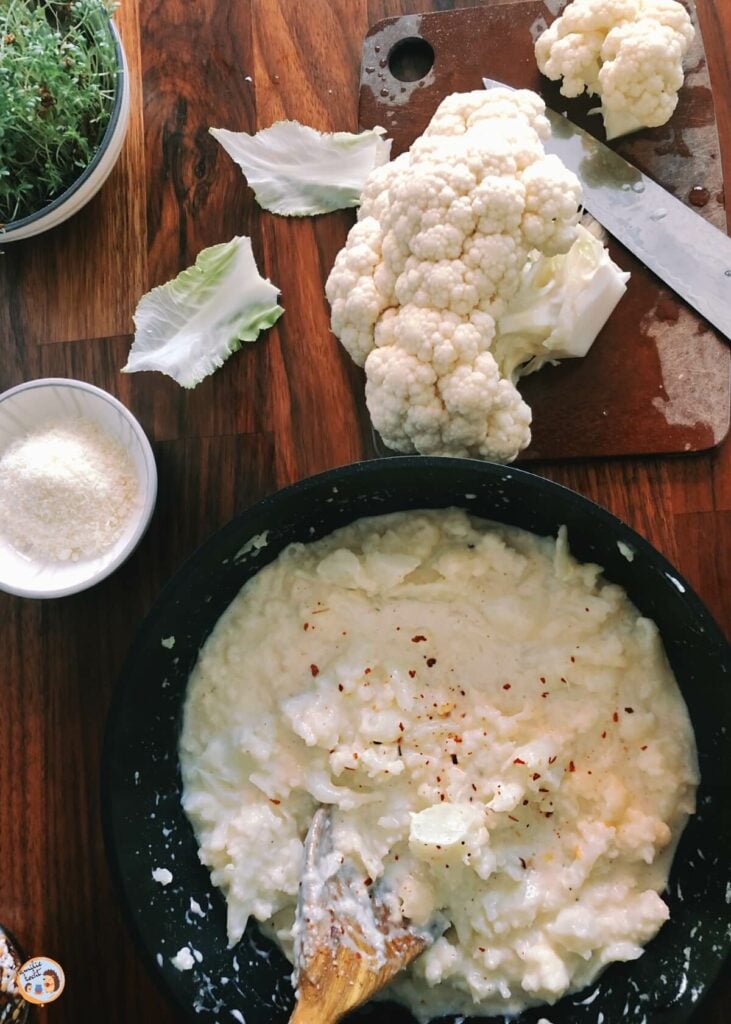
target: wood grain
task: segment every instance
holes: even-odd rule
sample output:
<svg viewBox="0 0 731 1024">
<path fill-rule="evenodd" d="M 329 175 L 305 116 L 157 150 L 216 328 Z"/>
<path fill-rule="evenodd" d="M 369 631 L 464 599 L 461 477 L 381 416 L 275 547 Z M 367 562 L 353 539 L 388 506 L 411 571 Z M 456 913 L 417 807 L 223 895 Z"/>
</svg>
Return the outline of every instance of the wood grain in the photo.
<svg viewBox="0 0 731 1024">
<path fill-rule="evenodd" d="M 69 988 L 50 1012 L 59 1024 L 172 1024 L 178 1020 L 142 967 L 108 878 L 99 825 L 98 771 L 104 720 L 112 688 L 131 637 L 163 583 L 197 544 L 237 511 L 290 479 L 374 453 L 362 399 L 362 378 L 328 332 L 322 282 L 353 218 L 347 213 L 300 223 L 282 222 L 257 210 L 238 170 L 207 134 L 209 124 L 253 130 L 283 116 L 297 116 L 322 128 L 356 126 L 360 47 L 368 24 L 386 16 L 444 7 L 442 0 L 307 0 L 148 0 L 139 6 L 142 103 L 136 114 L 144 126 L 144 148 L 131 135 L 118 189 L 111 178 L 93 208 L 56 232 L 8 249 L 0 262 L 0 389 L 40 375 L 74 376 L 96 383 L 117 395 L 137 414 L 154 444 L 160 475 L 160 498 L 149 534 L 122 570 L 88 593 L 44 604 L 0 595 L 0 904 L 0 917 L 28 951 L 57 957 L 68 971 Z M 131 338 L 129 316 L 141 292 L 187 266 L 202 247 L 238 233 L 251 233 L 262 269 L 281 287 L 287 313 L 269 334 L 231 358 L 221 370 L 190 393 L 158 374 L 120 375 Z M 634 459 L 535 464 L 531 467 L 603 503 L 642 532 L 686 574 L 725 627 L 731 630 L 731 444 L 693 458 Z M 727 177 L 731 172 L 731 7 L 726 0 L 699 0 Z M 731 982 L 727 977 L 697 1014 L 697 1024 L 728 1024 Z M 129 55 L 137 51 L 137 6 L 127 0 L 119 16 Z"/>
</svg>

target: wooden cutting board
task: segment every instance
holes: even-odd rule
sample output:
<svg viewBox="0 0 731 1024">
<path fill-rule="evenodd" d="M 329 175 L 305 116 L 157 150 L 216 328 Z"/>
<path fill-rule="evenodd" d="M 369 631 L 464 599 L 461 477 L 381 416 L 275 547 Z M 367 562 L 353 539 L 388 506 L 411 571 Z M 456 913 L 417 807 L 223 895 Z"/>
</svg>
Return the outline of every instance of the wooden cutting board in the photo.
<svg viewBox="0 0 731 1024">
<path fill-rule="evenodd" d="M 566 361 L 521 381 L 520 390 L 533 409 L 533 440 L 521 460 L 659 453 L 692 453 L 717 446 L 729 431 L 731 350 L 727 342 L 617 242 L 609 240 L 611 257 L 632 275 L 626 294 L 585 359 Z M 541 92 L 549 105 L 605 141 L 601 118 L 587 114 L 597 100 L 585 97 L 570 101 L 560 96 L 557 83 L 548 83 L 537 71 L 532 42 L 565 5 L 564 0 L 497 0 L 491 6 L 385 19 L 372 27 L 364 41 L 361 67 L 360 126 L 384 125 L 394 142 L 392 156 L 400 154 L 421 134 L 442 98 L 452 92 L 482 88 L 482 76 Z M 720 151 L 704 48 L 692 0 L 686 3 L 697 27 L 696 40 L 686 62 L 686 81 L 671 124 L 622 139 L 615 146 L 624 156 L 720 228 L 726 230 Z"/>
</svg>

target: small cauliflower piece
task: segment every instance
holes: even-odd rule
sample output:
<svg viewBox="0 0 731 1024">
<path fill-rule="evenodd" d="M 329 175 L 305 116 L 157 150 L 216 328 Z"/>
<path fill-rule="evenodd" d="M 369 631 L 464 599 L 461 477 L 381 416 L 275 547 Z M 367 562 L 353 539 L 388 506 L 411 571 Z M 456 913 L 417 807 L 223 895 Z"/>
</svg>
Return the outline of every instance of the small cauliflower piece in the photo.
<svg viewBox="0 0 731 1024">
<path fill-rule="evenodd" d="M 469 837 L 483 827 L 485 814 L 481 806 L 467 803 L 448 803 L 444 802 L 431 806 L 420 812 L 410 814 L 409 846 L 418 859 L 427 860 L 440 859 L 446 852 L 466 842 Z"/>
<path fill-rule="evenodd" d="M 326 290 L 332 309 L 332 329 L 357 364 L 366 367 L 366 401 L 374 425 L 390 449 L 427 454 L 474 456 L 510 463 L 530 441 L 531 412 L 510 380 L 505 378 L 491 351 L 497 322 L 520 287 L 524 268 L 530 257 L 565 254 L 576 240 L 580 182 L 556 157 L 545 155 L 543 141 L 550 133 L 542 99 L 530 91 L 497 89 L 448 96 L 440 105 L 425 132 L 404 155 L 371 173 L 363 191 L 359 217 L 327 280 Z"/>
<path fill-rule="evenodd" d="M 683 79 L 682 62 L 693 40 L 695 32 L 688 13 L 677 0 L 574 0 L 536 41 L 535 50 L 539 70 L 552 80 L 562 79 L 561 94 L 574 98 L 585 91 L 600 97 L 607 138 L 611 139 L 647 127 L 657 127 L 666 123 L 674 112 Z"/>
</svg>

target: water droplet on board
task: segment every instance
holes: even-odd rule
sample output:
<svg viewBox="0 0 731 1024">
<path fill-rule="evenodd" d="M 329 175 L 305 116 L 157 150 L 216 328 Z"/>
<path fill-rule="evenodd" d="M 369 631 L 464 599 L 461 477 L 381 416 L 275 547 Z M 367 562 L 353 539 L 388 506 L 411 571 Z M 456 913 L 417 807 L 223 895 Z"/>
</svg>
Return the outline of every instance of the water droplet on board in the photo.
<svg viewBox="0 0 731 1024">
<path fill-rule="evenodd" d="M 388 61 L 384 58 L 382 58 L 379 62 L 379 66 L 382 68 L 386 68 Z"/>
<path fill-rule="evenodd" d="M 375 45 L 374 47 L 374 51 L 377 53 L 379 53 L 381 49 L 380 45 Z"/>
<path fill-rule="evenodd" d="M 365 70 L 365 73 L 372 74 L 375 70 L 376 69 L 372 66 L 366 66 L 364 70 Z"/>
<path fill-rule="evenodd" d="M 710 193 L 708 189 L 697 184 L 690 189 L 688 197 L 691 204 L 696 207 L 705 207 L 710 199 Z"/>
<path fill-rule="evenodd" d="M 380 95 L 383 97 L 388 97 L 389 95 L 389 89 L 385 87 L 380 90 Z"/>
<path fill-rule="evenodd" d="M 724 273 L 724 276 L 731 278 L 731 269 L 727 269 Z"/>
<path fill-rule="evenodd" d="M 663 208 L 659 208 L 650 214 L 650 219 L 654 221 L 659 221 L 663 219 L 667 216 L 667 210 Z"/>
<path fill-rule="evenodd" d="M 622 185 L 622 191 L 626 192 L 630 192 L 631 188 L 629 184 L 626 183 Z"/>
<path fill-rule="evenodd" d="M 645 188 L 644 184 L 641 182 L 637 182 L 632 185 L 632 190 L 636 193 L 640 193 L 644 192 Z"/>
</svg>

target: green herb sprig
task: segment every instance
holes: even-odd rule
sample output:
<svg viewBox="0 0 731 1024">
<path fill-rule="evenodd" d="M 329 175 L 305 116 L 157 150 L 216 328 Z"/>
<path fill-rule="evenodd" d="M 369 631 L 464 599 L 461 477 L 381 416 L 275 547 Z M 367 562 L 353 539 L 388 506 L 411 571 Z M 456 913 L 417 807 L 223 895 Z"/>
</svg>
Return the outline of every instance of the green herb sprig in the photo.
<svg viewBox="0 0 731 1024">
<path fill-rule="evenodd" d="M 6 225 L 41 209 L 67 189 L 92 160 L 109 122 L 116 86 L 117 57 L 108 21 L 113 5 L 103 0 L 0 0 L 0 225 Z"/>
</svg>

